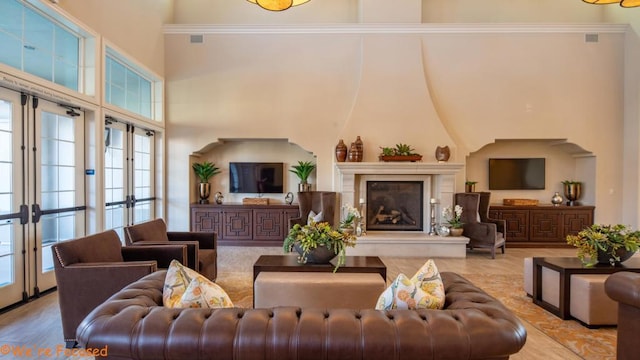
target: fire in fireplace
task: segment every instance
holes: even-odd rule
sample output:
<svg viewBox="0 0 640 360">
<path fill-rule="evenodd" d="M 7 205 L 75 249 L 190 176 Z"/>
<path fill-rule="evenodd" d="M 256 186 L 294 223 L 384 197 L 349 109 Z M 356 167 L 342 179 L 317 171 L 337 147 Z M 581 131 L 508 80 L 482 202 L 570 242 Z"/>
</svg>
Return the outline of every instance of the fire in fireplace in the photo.
<svg viewBox="0 0 640 360">
<path fill-rule="evenodd" d="M 367 181 L 366 192 L 367 201 L 366 220 L 366 230 L 372 230 L 399 231 L 423 231 L 423 181 Z"/>
</svg>

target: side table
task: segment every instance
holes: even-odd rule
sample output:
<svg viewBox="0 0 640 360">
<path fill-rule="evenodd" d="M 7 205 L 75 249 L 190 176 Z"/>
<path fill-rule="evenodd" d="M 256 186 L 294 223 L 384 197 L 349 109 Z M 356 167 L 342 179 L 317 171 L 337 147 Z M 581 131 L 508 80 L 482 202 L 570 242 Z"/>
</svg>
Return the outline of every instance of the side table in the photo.
<svg viewBox="0 0 640 360">
<path fill-rule="evenodd" d="M 613 266 L 602 264 L 598 264 L 592 267 L 585 267 L 577 257 L 533 257 L 533 301 L 534 303 L 562 319 L 570 319 L 570 292 L 571 276 L 575 274 L 611 274 L 620 271 L 640 272 L 640 258 L 633 257 L 619 265 Z M 557 307 L 547 302 L 542 299 L 542 268 L 546 268 L 558 272 L 559 276 L 559 282 L 558 286 L 559 292 L 559 306 Z"/>
</svg>

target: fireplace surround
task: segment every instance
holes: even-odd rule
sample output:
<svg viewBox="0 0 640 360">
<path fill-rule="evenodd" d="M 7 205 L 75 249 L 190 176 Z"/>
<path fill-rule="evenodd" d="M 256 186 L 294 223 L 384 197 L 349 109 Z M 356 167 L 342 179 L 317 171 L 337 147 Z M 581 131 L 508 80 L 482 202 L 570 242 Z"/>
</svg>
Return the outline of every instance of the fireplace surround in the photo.
<svg viewBox="0 0 640 360">
<path fill-rule="evenodd" d="M 439 205 L 436 209 L 436 219 L 440 222 L 442 208 L 452 204 L 455 191 L 456 174 L 464 168 L 464 164 L 456 163 L 391 162 L 345 162 L 336 164 L 336 190 L 340 195 L 341 206 L 348 204 L 359 206 L 366 215 L 368 209 L 367 182 L 383 182 L 387 181 L 396 182 L 422 182 L 422 230 L 416 231 L 395 231 L 366 229 L 366 234 L 358 238 L 356 247 L 348 249 L 348 255 L 422 256 L 455 257 L 465 257 L 468 238 L 464 237 L 443 237 L 435 235 L 429 235 L 431 211 L 430 200 L 437 198 Z"/>
</svg>

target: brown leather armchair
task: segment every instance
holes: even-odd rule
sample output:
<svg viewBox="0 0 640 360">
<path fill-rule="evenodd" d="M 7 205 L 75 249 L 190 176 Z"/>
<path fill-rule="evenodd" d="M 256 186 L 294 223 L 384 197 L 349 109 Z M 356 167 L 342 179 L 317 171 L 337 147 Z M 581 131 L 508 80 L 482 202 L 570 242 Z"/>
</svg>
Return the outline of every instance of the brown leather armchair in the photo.
<svg viewBox="0 0 640 360">
<path fill-rule="evenodd" d="M 172 259 L 186 259 L 186 245 L 137 247 L 122 247 L 120 239 L 115 231 L 109 230 L 104 232 L 72 240 L 64 241 L 53 245 L 52 249 L 54 261 L 54 267 L 64 338 L 68 348 L 74 347 L 76 343 L 76 329 L 82 320 L 96 307 L 125 286 L 155 271 L 160 267 L 167 269 Z"/>
<path fill-rule="evenodd" d="M 332 225 L 336 224 L 337 222 L 336 216 L 340 213 L 336 211 L 337 199 L 337 192 L 319 191 L 311 191 L 309 192 L 298 192 L 298 199 L 300 212 L 300 217 L 296 218 L 291 218 L 289 221 L 289 228 L 292 228 L 296 224 L 304 225 L 307 224 L 307 217 L 312 209 L 317 214 L 321 212 L 323 213 L 322 220 Z"/>
<path fill-rule="evenodd" d="M 217 237 L 215 233 L 193 232 L 173 232 L 167 231 L 166 224 L 163 219 L 159 218 L 153 220 L 125 227 L 124 229 L 125 239 L 125 244 L 129 246 L 169 244 L 183 244 L 187 245 L 187 260 L 186 265 L 190 268 L 200 273 L 210 280 L 215 281 L 217 274 Z"/>
<path fill-rule="evenodd" d="M 456 193 L 454 203 L 463 207 L 463 212 L 461 218 L 464 230 L 463 236 L 471 238 L 467 246 L 472 250 L 475 248 L 489 248 L 491 251 L 492 259 L 495 259 L 495 253 L 497 248 L 501 248 L 503 255 L 505 251 L 505 243 L 504 230 L 506 225 L 504 220 L 492 219 L 492 221 L 488 221 L 488 211 L 490 192 L 483 195 L 480 193 Z M 480 207 L 481 199 L 484 195 L 483 208 Z M 503 230 L 499 232 L 498 228 Z M 483 222 L 483 215 L 485 220 Z"/>
</svg>

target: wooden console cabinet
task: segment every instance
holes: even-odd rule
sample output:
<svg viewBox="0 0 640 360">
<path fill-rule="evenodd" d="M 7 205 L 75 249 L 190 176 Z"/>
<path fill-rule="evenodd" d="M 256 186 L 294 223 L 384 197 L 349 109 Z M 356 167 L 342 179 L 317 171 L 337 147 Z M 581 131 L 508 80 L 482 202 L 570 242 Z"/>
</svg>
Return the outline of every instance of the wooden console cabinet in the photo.
<svg viewBox="0 0 640 360">
<path fill-rule="evenodd" d="M 203 232 L 215 232 L 218 236 L 218 244 L 224 245 L 263 246 L 282 245 L 284 239 L 288 233 L 288 220 L 299 216 L 299 205 L 268 205 L 216 204 L 191 204 L 190 231 Z"/>
<path fill-rule="evenodd" d="M 506 236 L 507 246 L 518 247 L 566 247 L 566 235 L 575 234 L 581 230 L 593 224 L 595 206 L 515 206 L 491 205 L 489 211 L 489 217 L 506 220 Z"/>
</svg>

